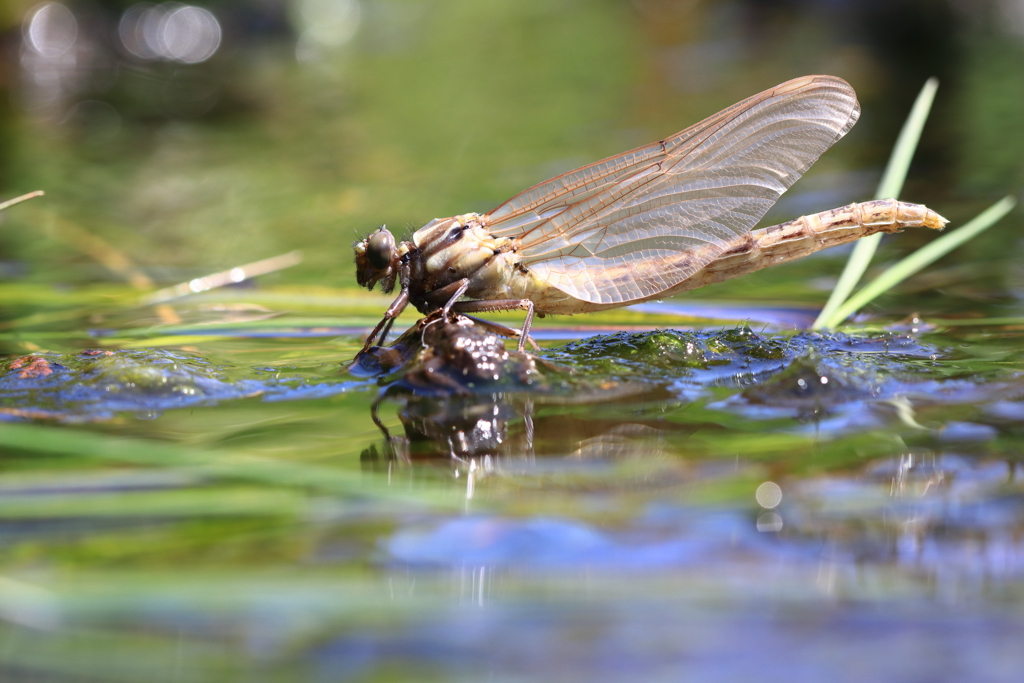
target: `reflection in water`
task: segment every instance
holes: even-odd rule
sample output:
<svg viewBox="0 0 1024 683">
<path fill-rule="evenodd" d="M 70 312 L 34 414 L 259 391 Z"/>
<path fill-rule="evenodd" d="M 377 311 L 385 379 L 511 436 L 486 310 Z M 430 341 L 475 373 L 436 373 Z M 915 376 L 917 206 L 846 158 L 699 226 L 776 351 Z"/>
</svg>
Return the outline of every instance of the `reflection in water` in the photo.
<svg viewBox="0 0 1024 683">
<path fill-rule="evenodd" d="M 230 653 L 237 633 L 261 662 L 320 666 L 324 681 L 366 672 L 368 681 L 402 660 L 414 668 L 432 660 L 446 673 L 439 680 L 480 680 L 497 652 L 528 678 L 586 669 L 588 681 L 620 680 L 623 670 L 643 680 L 665 678 L 647 665 L 658 657 L 650 633 L 717 652 L 717 660 L 700 665 L 713 680 L 727 661 L 741 662 L 728 679 L 749 677 L 766 658 L 801 679 L 786 657 L 811 639 L 831 655 L 841 646 L 854 654 L 882 643 L 894 653 L 941 617 L 961 629 L 949 637 L 981 652 L 1015 624 L 999 624 L 996 635 L 963 626 L 963 612 L 978 604 L 1000 615 L 1024 576 L 1024 495 L 1004 446 L 1022 423 L 1024 385 L 1014 371 L 981 386 L 950 372 L 949 352 L 907 336 L 761 335 L 746 328 L 709 332 L 663 331 L 599 336 L 535 354 L 516 354 L 498 329 L 436 316 L 420 323 L 391 346 L 359 357 L 356 371 L 382 376 L 381 424 L 394 407 L 399 432 L 364 454 L 367 471 L 352 502 L 338 494 L 306 493 L 285 477 L 264 488 L 239 491 L 234 472 L 222 488 L 209 474 L 232 460 L 244 469 L 260 463 L 205 450 L 204 468 L 168 469 L 160 477 L 122 467 L 101 477 L 26 478 L 11 471 L 0 482 L 0 526 L 9 538 L 28 537 L 40 556 L 92 552 L 108 563 L 150 562 L 171 565 L 186 553 L 216 566 L 127 586 L 116 576 L 83 616 L 78 584 L 45 593 L 58 625 L 50 637 L 70 662 L 77 656 L 65 618 L 126 640 L 139 629 L 172 652 L 210 642 Z M 39 353 L 0 363 L 0 398 L 10 406 L 75 399 L 111 409 L 149 402 L 156 408 L 227 402 L 247 386 L 268 396 L 271 369 L 225 373 L 196 354 L 109 350 L 71 356 Z M 827 423 L 813 439 L 792 433 L 813 406 L 825 416 L 861 413 L 900 396 L 915 408 L 920 427 L 911 428 L 890 411 L 876 416 L 881 429 L 849 435 Z M 446 477 L 437 507 L 377 496 L 382 492 L 409 495 L 408 479 Z M 888 680 L 938 680 L 926 656 L 902 659 L 886 657 L 896 673 Z M 323 439 L 351 439 L 350 422 L 338 425 L 338 403 L 291 403 L 295 414 L 324 409 L 330 426 Z M 372 387 L 313 361 L 325 391 Z M 164 549 L 173 521 L 154 529 L 153 515 L 169 515 L 202 532 Z M 225 510 L 228 500 L 189 497 L 245 494 L 242 511 Z M 347 402 L 363 420 L 372 396 L 361 392 Z M 449 674 L 468 661 L 476 668 L 462 677 Z M 762 412 L 775 403 L 786 409 L 782 418 Z M 308 446 L 310 421 L 298 425 Z M 611 659 L 589 666 L 596 651 Z M 373 476 L 376 464 L 396 477 Z M 282 448 L 291 465 L 296 449 Z M 575 647 L 580 661 L 563 659 Z M 144 545 L 155 532 L 162 544 Z M 100 548 L 85 546 L 94 533 Z"/>
<path fill-rule="evenodd" d="M 385 388 L 373 406 L 372 418 L 385 434 L 385 459 L 501 457 L 508 459 L 544 454 L 610 458 L 612 453 L 648 448 L 650 438 L 720 427 L 703 421 L 683 422 L 663 419 L 664 411 L 712 397 L 714 386 L 739 389 L 723 400 L 706 405 L 756 419 L 796 418 L 835 433 L 896 420 L 913 424 L 912 403 L 904 396 L 915 383 L 915 360 L 933 355 L 934 350 L 908 337 L 888 335 L 872 339 L 802 333 L 788 338 L 762 336 L 745 327 L 714 333 L 662 331 L 597 336 L 537 355 L 506 350 L 504 330 L 487 327 L 461 315 L 443 322 L 438 312 L 420 321 L 389 347 L 374 347 L 358 357 L 352 369 L 357 375 L 378 375 Z M 393 436 L 377 414 L 383 404 L 397 404 L 404 437 Z M 778 507 L 781 490 L 764 490 L 763 509 Z M 364 454 L 368 462 L 381 457 L 375 447 Z M 892 410 L 892 402 L 903 406 L 903 412 Z"/>
<path fill-rule="evenodd" d="M 414 457 L 443 457 L 464 458 L 481 455 L 524 453 L 532 454 L 532 402 L 516 395 L 520 390 L 549 386 L 539 372 L 534 357 L 529 354 L 508 351 L 497 329 L 475 324 L 469 317 L 458 315 L 449 320 L 437 313 L 421 320 L 388 348 L 374 347 L 356 361 L 365 370 L 376 368 L 397 378 L 373 405 L 372 418 L 385 434 L 385 456 L 389 459 L 407 460 Z M 385 399 L 398 400 L 402 406 L 398 415 L 406 431 L 406 437 L 392 437 L 377 415 L 379 405 Z M 363 459 L 375 459 L 376 451 L 370 451 Z"/>
<path fill-rule="evenodd" d="M 372 417 L 385 435 L 383 450 L 374 445 L 363 452 L 363 467 L 392 471 L 392 464 L 443 463 L 465 482 L 467 499 L 478 497 L 482 479 L 496 476 L 520 489 L 536 477 L 548 491 L 567 485 L 584 508 L 597 504 L 603 486 L 672 492 L 666 503 L 649 502 L 647 512 L 632 512 L 625 527 L 612 529 L 580 518 L 483 516 L 433 519 L 418 527 L 400 527 L 387 543 L 388 556 L 401 566 L 505 569 L 595 568 L 641 570 L 693 567 L 742 574 L 751 585 L 761 582 L 767 567 L 783 560 L 788 567 L 817 573 L 817 590 L 832 597 L 853 590 L 862 563 L 949 578 L 940 591 L 979 577 L 1024 577 L 1024 555 L 1019 537 L 1021 498 L 1016 485 L 1003 496 L 993 495 L 1013 481 L 1004 462 L 949 455 L 942 447 L 982 448 L 992 440 L 995 426 L 957 421 L 939 426 L 913 408 L 978 401 L 977 386 L 923 372 L 938 350 L 907 336 L 889 334 L 874 338 L 803 334 L 768 338 L 744 328 L 714 333 L 653 332 L 595 337 L 535 355 L 506 352 L 503 337 L 464 318 L 443 324 L 435 318 L 433 324 L 420 323 L 388 349 L 375 348 L 360 362 L 365 370 L 387 373 Z M 813 421 L 817 441 L 885 426 L 922 445 L 892 461 L 876 460 L 850 471 L 802 479 L 783 468 L 770 476 L 748 458 L 722 461 L 717 444 L 733 443 L 740 452 L 752 448 L 726 420 L 730 412 L 745 420 Z M 718 517 L 692 505 L 693 491 L 735 486 L 742 481 L 748 506 Z M 377 413 L 384 405 L 395 405 L 402 435 L 394 435 Z M 640 482 L 610 474 L 626 462 L 646 473 Z M 1020 395 L 1024 387 L 991 386 L 996 395 Z M 869 437 L 863 443 L 868 452 L 887 452 Z M 728 398 L 715 400 L 716 389 L 729 389 Z M 721 530 L 703 525 L 713 518 L 724 525 Z M 817 449 L 801 445 L 811 463 Z M 724 418 L 709 422 L 707 408 Z"/>
<path fill-rule="evenodd" d="M 627 438 L 635 438 L 640 432 L 679 427 L 667 422 L 655 427 L 640 419 L 588 419 L 586 415 L 574 415 L 575 408 L 609 406 L 633 402 L 672 400 L 671 394 L 656 385 L 608 378 L 589 382 L 567 368 L 530 354 L 506 350 L 504 331 L 458 314 L 445 321 L 435 312 L 402 335 L 390 348 L 373 347 L 356 359 L 356 371 L 388 373 L 381 381 L 387 386 L 372 408 L 372 418 L 385 435 L 385 458 L 404 460 L 442 457 L 462 459 L 484 456 L 501 456 L 504 460 L 533 459 L 536 439 L 542 440 L 545 452 L 580 457 L 611 457 Z M 382 403 L 398 403 L 398 417 L 406 434 L 402 437 L 392 436 L 377 414 Z M 373 447 L 364 453 L 364 461 L 376 461 L 380 456 Z"/>
<path fill-rule="evenodd" d="M 479 325 L 466 316 L 458 315 L 447 318 L 436 312 L 404 332 L 391 347 L 374 347 L 358 356 L 352 369 L 355 374 L 385 374 L 390 383 L 372 407 L 372 419 L 385 434 L 385 457 L 389 460 L 436 456 L 461 458 L 494 453 L 501 448 L 527 453 L 532 451 L 532 429 L 529 411 L 523 411 L 530 403 L 507 399 L 518 390 L 540 384 L 543 380 L 532 355 L 507 351 L 498 328 Z M 406 432 L 406 437 L 393 437 L 377 416 L 380 403 L 388 398 L 403 403 L 399 415 Z M 523 422 L 523 434 L 512 438 L 509 432 L 509 422 Z M 379 458 L 376 448 L 364 452 L 363 461 L 373 461 Z"/>
</svg>

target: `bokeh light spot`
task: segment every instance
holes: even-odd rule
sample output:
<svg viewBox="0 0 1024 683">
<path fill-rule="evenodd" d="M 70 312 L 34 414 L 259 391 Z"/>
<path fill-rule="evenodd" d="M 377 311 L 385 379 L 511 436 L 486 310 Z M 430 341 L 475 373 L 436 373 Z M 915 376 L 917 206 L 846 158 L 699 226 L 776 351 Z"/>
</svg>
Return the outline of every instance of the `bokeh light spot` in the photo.
<svg viewBox="0 0 1024 683">
<path fill-rule="evenodd" d="M 175 3 L 163 3 L 159 5 L 140 3 L 129 8 L 122 16 L 118 31 L 123 46 L 130 53 L 142 59 L 174 61 L 192 64 L 200 63 L 212 57 L 220 47 L 222 36 L 221 24 L 211 12 L 203 8 Z"/>
<path fill-rule="evenodd" d="M 77 21 L 69 9 L 60 3 L 48 3 L 38 8 L 32 15 L 26 26 L 25 35 L 28 43 L 37 53 L 46 57 L 56 57 L 68 51 L 75 43 L 78 31 Z"/>
<path fill-rule="evenodd" d="M 756 489 L 755 497 L 759 505 L 766 509 L 774 509 L 781 503 L 782 497 L 782 489 L 775 483 L 767 480 Z"/>
<path fill-rule="evenodd" d="M 764 512 L 757 518 L 757 531 L 764 533 L 776 533 L 782 530 L 784 524 L 782 518 L 778 513 L 772 512 Z"/>
<path fill-rule="evenodd" d="M 299 52 L 304 53 L 309 50 L 338 47 L 350 41 L 358 30 L 361 20 L 361 6 L 358 0 L 301 0 L 298 4 L 298 18 L 300 26 Z"/>
<path fill-rule="evenodd" d="M 184 6 L 170 12 L 161 23 L 160 37 L 163 49 L 162 54 L 170 59 L 186 63 L 200 63 L 210 58 L 219 48 L 221 40 L 221 26 L 212 13 L 200 7 Z"/>
</svg>

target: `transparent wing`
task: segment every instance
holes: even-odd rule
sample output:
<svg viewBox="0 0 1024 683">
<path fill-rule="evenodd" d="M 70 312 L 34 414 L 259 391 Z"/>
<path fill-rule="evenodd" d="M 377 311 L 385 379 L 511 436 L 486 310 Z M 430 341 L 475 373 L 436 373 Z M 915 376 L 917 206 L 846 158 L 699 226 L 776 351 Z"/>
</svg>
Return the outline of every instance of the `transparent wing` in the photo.
<svg viewBox="0 0 1024 683">
<path fill-rule="evenodd" d="M 621 303 L 651 296 L 677 285 L 716 258 L 739 237 L 750 231 L 775 201 L 837 140 L 850 130 L 860 114 L 854 90 L 843 80 L 829 76 L 809 76 L 795 79 L 751 97 L 671 137 L 567 173 L 529 188 L 482 218 L 492 235 L 519 238 L 522 262 L 540 279 L 576 298 L 594 303 Z"/>
</svg>

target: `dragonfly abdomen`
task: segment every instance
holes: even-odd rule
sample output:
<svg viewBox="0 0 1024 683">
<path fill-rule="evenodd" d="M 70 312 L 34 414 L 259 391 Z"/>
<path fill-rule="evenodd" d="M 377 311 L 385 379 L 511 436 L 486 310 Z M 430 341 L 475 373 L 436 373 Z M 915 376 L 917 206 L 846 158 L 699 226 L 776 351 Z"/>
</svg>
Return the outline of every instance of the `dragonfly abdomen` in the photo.
<svg viewBox="0 0 1024 683">
<path fill-rule="evenodd" d="M 675 294 L 737 277 L 773 265 L 797 259 L 826 248 L 841 245 L 880 232 L 893 233 L 909 227 L 924 227 L 941 230 L 947 223 L 946 219 L 925 206 L 886 199 L 853 204 L 800 218 L 784 223 L 750 232 L 704 268 L 666 294 Z"/>
<path fill-rule="evenodd" d="M 855 239 L 877 232 L 895 232 L 907 227 L 925 227 L 941 230 L 948 222 L 935 212 L 922 205 L 907 203 L 892 199 L 884 199 L 854 204 L 799 218 L 793 221 L 764 229 L 768 234 L 781 233 L 791 234 L 794 229 L 805 229 L 807 238 L 812 236 L 826 248 L 836 239 L 839 245 L 851 240 L 844 235 L 850 230 L 862 232 L 851 237 Z"/>
</svg>

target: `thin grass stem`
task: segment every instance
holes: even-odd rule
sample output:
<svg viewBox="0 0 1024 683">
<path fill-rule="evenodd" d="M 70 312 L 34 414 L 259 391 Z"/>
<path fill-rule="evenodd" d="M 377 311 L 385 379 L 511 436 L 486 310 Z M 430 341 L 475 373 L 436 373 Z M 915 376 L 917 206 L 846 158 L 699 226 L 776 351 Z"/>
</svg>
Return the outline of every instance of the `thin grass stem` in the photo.
<svg viewBox="0 0 1024 683">
<path fill-rule="evenodd" d="M 937 90 L 938 80 L 931 77 L 923 86 L 899 135 L 875 195 L 874 199 L 899 198 L 913 157 Z M 858 241 L 842 273 L 825 306 L 813 324 L 812 329 L 830 328 L 834 326 L 835 313 L 848 298 L 856 285 L 861 279 L 876 251 L 882 235 L 879 233 Z"/>
<path fill-rule="evenodd" d="M 1017 203 L 1013 196 L 1007 196 L 980 214 L 964 226 L 933 241 L 909 255 L 863 288 L 837 309 L 832 317 L 825 321 L 825 327 L 833 328 L 861 308 L 896 285 L 974 237 L 1004 217 Z"/>
<path fill-rule="evenodd" d="M 0 203 L 0 212 L 10 207 L 33 198 L 45 195 L 43 190 L 36 190 Z"/>
</svg>

